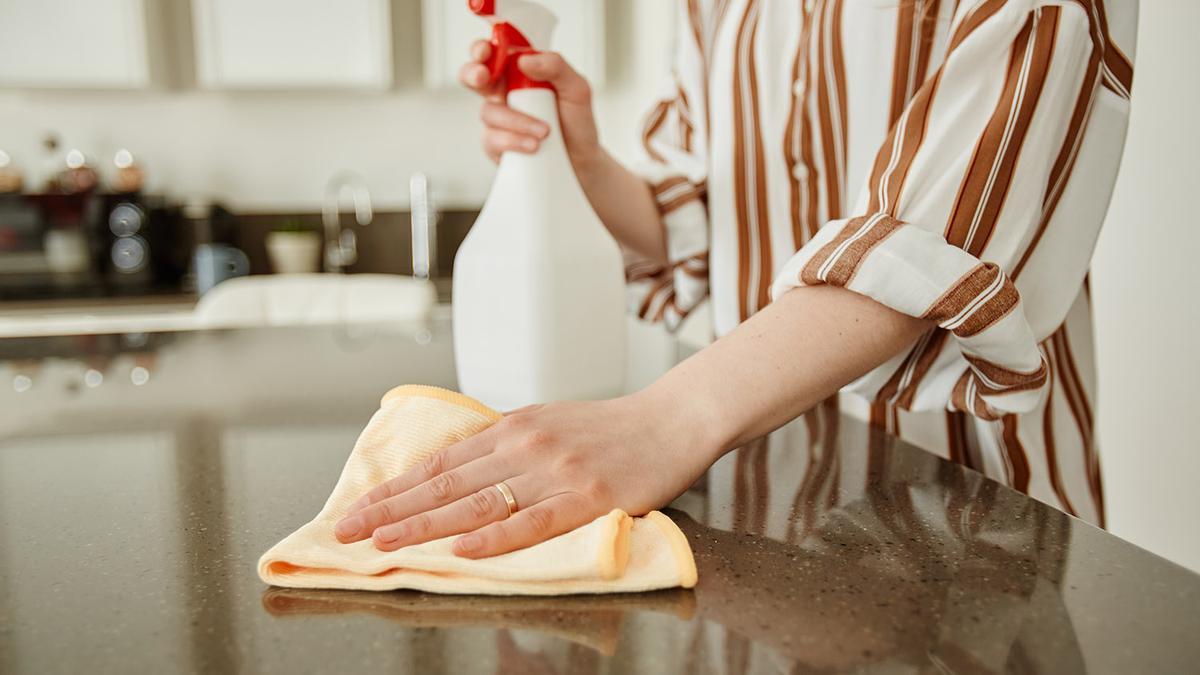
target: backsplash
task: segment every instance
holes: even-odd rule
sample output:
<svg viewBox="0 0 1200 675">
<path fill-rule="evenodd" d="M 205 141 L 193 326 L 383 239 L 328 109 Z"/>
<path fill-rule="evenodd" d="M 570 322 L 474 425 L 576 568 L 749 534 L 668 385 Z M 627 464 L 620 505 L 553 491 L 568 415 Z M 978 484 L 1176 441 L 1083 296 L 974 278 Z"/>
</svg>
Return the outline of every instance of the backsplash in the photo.
<svg viewBox="0 0 1200 675">
<path fill-rule="evenodd" d="M 350 273 L 384 273 L 410 275 L 412 271 L 411 214 L 406 211 L 376 213 L 370 225 L 358 226 L 349 215 L 343 218 L 344 227 L 354 229 L 358 238 L 358 261 L 346 269 Z M 322 216 L 318 213 L 255 213 L 236 215 L 238 226 L 230 242 L 248 255 L 252 274 L 265 274 L 271 272 L 265 244 L 266 234 L 282 223 L 293 222 L 322 233 Z M 433 276 L 444 278 L 451 276 L 454 255 L 478 215 L 475 210 L 447 210 L 441 212 L 437 227 L 437 265 Z"/>
</svg>

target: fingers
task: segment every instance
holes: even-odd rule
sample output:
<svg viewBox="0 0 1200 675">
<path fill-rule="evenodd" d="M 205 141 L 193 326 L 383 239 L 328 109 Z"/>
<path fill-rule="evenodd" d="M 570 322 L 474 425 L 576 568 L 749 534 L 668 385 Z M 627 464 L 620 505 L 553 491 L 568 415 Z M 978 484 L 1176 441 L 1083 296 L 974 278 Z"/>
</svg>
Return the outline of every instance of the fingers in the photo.
<svg viewBox="0 0 1200 675">
<path fill-rule="evenodd" d="M 490 75 L 488 68 L 483 65 L 491 56 L 493 50 L 489 42 L 480 40 L 473 43 L 470 49 L 470 60 L 460 69 L 459 76 L 460 82 L 466 87 L 484 95 L 490 94 L 495 85 L 489 81 Z"/>
<path fill-rule="evenodd" d="M 484 64 L 492 55 L 492 47 L 487 41 L 478 41 L 471 46 L 471 59 L 460 69 L 459 78 L 463 85 L 487 98 L 480 114 L 486 127 L 483 142 L 485 152 L 493 162 L 497 162 L 505 152 L 533 153 L 537 151 L 541 143 L 550 133 L 550 127 L 544 122 L 508 107 L 505 103 L 501 84 L 490 80 L 490 71 Z M 591 89 L 586 80 L 580 75 L 557 53 L 541 53 L 521 57 L 518 65 L 525 74 L 536 79 L 548 82 L 557 90 L 560 101 L 590 104 Z"/>
<path fill-rule="evenodd" d="M 503 104 L 495 102 L 486 102 L 481 109 L 481 119 L 490 130 L 499 130 L 508 131 L 516 134 L 533 137 L 540 140 L 545 138 L 550 133 L 550 128 L 546 123 L 531 116 L 513 109 Z"/>
<path fill-rule="evenodd" d="M 347 515 L 351 515 L 371 505 L 403 493 L 445 472 L 456 468 L 489 454 L 492 450 L 491 434 L 478 434 L 435 453 L 406 472 L 380 485 L 364 495 L 349 508 Z"/>
<path fill-rule="evenodd" d="M 545 52 L 523 56 L 519 59 L 518 66 L 524 74 L 536 80 L 547 82 L 554 87 L 560 100 L 576 103 L 590 103 L 591 89 L 586 79 L 571 67 L 559 53 Z"/>
<path fill-rule="evenodd" d="M 415 515 L 393 524 L 385 525 L 375 530 L 373 536 L 376 548 L 383 551 L 392 551 L 400 548 L 475 530 L 509 517 L 508 505 L 500 492 L 494 485 L 489 485 L 450 504 L 428 512 Z M 506 482 L 515 494 L 528 494 L 528 488 L 519 477 Z"/>
<path fill-rule="evenodd" d="M 459 74 L 459 79 L 462 84 L 468 88 L 482 95 L 487 95 L 491 93 L 492 85 L 489 80 L 490 76 L 488 69 L 483 65 L 478 63 L 470 62 L 461 67 Z"/>
<path fill-rule="evenodd" d="M 490 42 L 486 40 L 476 40 L 471 45 L 469 49 L 471 59 L 477 63 L 484 63 L 491 57 L 493 48 Z"/>
<path fill-rule="evenodd" d="M 507 468 L 505 459 L 495 454 L 490 454 L 457 468 L 436 474 L 430 479 L 397 495 L 372 504 L 345 518 L 335 526 L 335 535 L 343 544 L 362 540 L 372 536 L 376 529 L 452 503 L 463 497 L 511 476 Z"/>
<path fill-rule="evenodd" d="M 593 518 L 587 500 L 577 493 L 561 493 L 519 511 L 511 517 L 493 523 L 459 538 L 453 543 L 452 550 L 457 556 L 475 559 L 494 556 L 534 545 L 587 523 Z"/>
<path fill-rule="evenodd" d="M 486 126 L 483 141 L 485 151 L 495 162 L 503 153 L 512 151 L 528 153 L 535 152 L 540 146 L 541 141 L 549 135 L 550 129 L 546 123 L 524 113 L 515 110 L 502 103 L 490 101 L 484 104 L 481 110 L 481 118 Z"/>
<path fill-rule="evenodd" d="M 487 129 L 483 139 L 484 150 L 493 161 L 497 161 L 502 154 L 512 151 L 526 153 L 536 152 L 540 144 L 539 140 L 533 137 L 502 130 Z"/>
</svg>

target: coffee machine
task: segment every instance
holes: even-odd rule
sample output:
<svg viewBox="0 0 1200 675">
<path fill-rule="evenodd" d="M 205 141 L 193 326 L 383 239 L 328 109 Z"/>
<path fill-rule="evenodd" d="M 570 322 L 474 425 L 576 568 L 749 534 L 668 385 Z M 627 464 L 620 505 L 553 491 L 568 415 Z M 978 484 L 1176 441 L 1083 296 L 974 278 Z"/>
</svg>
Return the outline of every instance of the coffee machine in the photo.
<svg viewBox="0 0 1200 675">
<path fill-rule="evenodd" d="M 0 199 L 0 300 L 70 298 L 171 294 L 181 293 L 193 243 L 180 207 L 163 197 L 139 193 L 84 193 L 7 194 Z"/>
<path fill-rule="evenodd" d="M 95 272 L 105 285 L 119 292 L 137 290 L 148 292 L 164 289 L 179 290 L 188 268 L 190 246 L 181 207 L 162 197 L 135 193 L 97 195 L 93 197 L 85 222 Z"/>
</svg>

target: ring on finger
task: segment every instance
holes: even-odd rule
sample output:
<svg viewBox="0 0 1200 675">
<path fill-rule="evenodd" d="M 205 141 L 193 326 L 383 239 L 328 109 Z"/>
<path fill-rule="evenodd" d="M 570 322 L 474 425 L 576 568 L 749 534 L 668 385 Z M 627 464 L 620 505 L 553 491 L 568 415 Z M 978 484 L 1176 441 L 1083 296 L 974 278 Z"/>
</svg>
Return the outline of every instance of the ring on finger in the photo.
<svg viewBox="0 0 1200 675">
<path fill-rule="evenodd" d="M 504 481 L 495 484 L 494 486 L 500 493 L 505 502 L 510 517 L 517 512 L 518 508 L 517 502 L 512 491 Z"/>
</svg>

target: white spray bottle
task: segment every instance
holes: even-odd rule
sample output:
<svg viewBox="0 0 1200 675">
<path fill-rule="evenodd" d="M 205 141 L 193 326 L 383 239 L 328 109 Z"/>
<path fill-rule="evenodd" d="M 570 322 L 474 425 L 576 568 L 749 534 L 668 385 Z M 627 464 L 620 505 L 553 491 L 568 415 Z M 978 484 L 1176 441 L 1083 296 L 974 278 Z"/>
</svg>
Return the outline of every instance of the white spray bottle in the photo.
<svg viewBox="0 0 1200 675">
<path fill-rule="evenodd" d="M 551 131 L 535 154 L 504 153 L 490 193 L 474 225 L 455 257 L 453 281 L 454 342 L 460 389 L 496 409 L 510 410 L 531 404 L 559 400 L 604 398 L 622 394 L 626 367 L 623 263 L 619 248 L 589 204 L 574 172 L 562 138 L 556 94 L 549 84 L 528 79 L 517 67 L 518 56 L 535 52 L 531 44 L 547 44 L 557 19 L 546 7 L 525 0 L 468 0 L 471 10 L 493 23 L 491 71 L 493 80 L 506 84 L 508 106 L 547 122 Z"/>
</svg>

